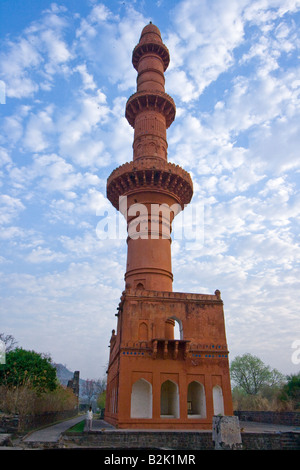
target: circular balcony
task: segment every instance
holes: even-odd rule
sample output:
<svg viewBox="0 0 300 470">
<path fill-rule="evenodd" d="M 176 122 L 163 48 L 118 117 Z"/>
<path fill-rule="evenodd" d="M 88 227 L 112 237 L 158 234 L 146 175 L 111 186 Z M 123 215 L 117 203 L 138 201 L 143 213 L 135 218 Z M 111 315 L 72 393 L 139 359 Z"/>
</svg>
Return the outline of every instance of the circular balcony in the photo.
<svg viewBox="0 0 300 470">
<path fill-rule="evenodd" d="M 140 43 L 134 48 L 132 56 L 132 63 L 135 69 L 138 70 L 139 61 L 143 55 L 151 53 L 158 55 L 161 59 L 164 67 L 164 72 L 168 66 L 170 61 L 170 57 L 168 49 L 161 41 L 152 41 L 150 42 Z"/>
<path fill-rule="evenodd" d="M 143 158 L 138 161 L 126 163 L 114 170 L 109 177 L 107 183 L 107 197 L 115 208 L 119 209 L 119 197 L 131 194 L 131 193 L 151 190 L 165 192 L 174 196 L 182 207 L 190 202 L 193 194 L 193 185 L 189 173 L 184 170 L 179 166 L 165 161 L 161 159 L 149 158 Z"/>
<path fill-rule="evenodd" d="M 131 126 L 134 128 L 135 118 L 139 112 L 147 110 L 153 110 L 158 112 L 164 115 L 166 120 L 166 129 L 171 125 L 175 118 L 176 111 L 176 107 L 174 102 L 172 98 L 166 93 L 157 91 L 153 92 L 149 91 L 143 91 L 141 92 L 136 92 L 135 94 L 131 95 L 127 102 L 125 116 Z"/>
</svg>

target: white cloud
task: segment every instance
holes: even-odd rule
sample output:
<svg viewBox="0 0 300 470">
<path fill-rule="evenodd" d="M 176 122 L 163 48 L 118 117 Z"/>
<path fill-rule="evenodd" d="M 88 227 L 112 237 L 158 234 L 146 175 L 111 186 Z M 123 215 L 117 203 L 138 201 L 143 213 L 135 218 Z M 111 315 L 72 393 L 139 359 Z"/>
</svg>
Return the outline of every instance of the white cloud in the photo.
<svg viewBox="0 0 300 470">
<path fill-rule="evenodd" d="M 138 40 L 141 31 L 147 22 L 142 14 L 138 12 L 131 6 L 126 7 L 127 9 L 126 14 L 120 23 L 118 16 L 112 14 L 104 5 L 100 4 L 95 6 L 88 17 L 82 21 L 81 25 L 76 34 L 79 39 L 79 46 L 87 60 L 92 61 L 97 68 L 98 74 L 107 76 L 111 82 L 118 85 L 121 91 L 132 87 L 135 81 L 135 72 L 131 64 L 131 57 L 132 51 Z"/>
<path fill-rule="evenodd" d="M 76 170 L 72 164 L 55 154 L 42 154 L 40 155 L 35 155 L 32 165 L 26 167 L 14 168 L 9 172 L 12 179 L 14 186 L 26 190 L 34 183 L 38 192 L 39 189 L 46 193 L 50 194 L 57 191 L 64 194 L 69 199 L 73 199 L 74 195 L 73 190 L 84 189 L 95 186 L 99 184 L 99 178 L 94 174 L 88 172 L 82 173 Z"/>
<path fill-rule="evenodd" d="M 58 71 L 66 73 L 67 69 L 63 66 L 73 57 L 63 38 L 63 31 L 67 24 L 66 20 L 58 16 L 62 12 L 57 10 L 57 14 L 49 10 L 44 12 L 44 15 L 41 20 L 34 22 L 26 29 L 14 41 L 8 41 L 0 57 L 0 74 L 6 86 L 6 94 L 8 98 L 21 98 L 34 96 L 38 91 L 40 87 L 40 82 L 43 89 L 51 89 L 52 74 Z M 41 83 L 41 77 L 47 80 Z"/>
<path fill-rule="evenodd" d="M 50 62 L 57 64 L 67 61 L 71 59 L 71 55 L 64 41 L 57 37 L 56 31 L 51 30 L 47 29 L 41 33 L 41 40 L 44 42 L 47 49 Z"/>
<path fill-rule="evenodd" d="M 59 136 L 59 147 L 61 154 L 71 157 L 74 161 L 82 166 L 106 166 L 109 162 L 109 156 L 108 156 L 101 138 L 96 139 L 91 137 L 91 133 L 96 131 L 99 126 L 107 121 L 109 114 L 109 109 L 106 103 L 106 98 L 104 94 L 101 90 L 96 90 L 93 95 L 83 94 L 77 98 L 77 102 L 78 110 L 74 106 L 68 109 L 59 119 L 57 129 Z"/>
<path fill-rule="evenodd" d="M 23 203 L 22 203 L 20 199 L 16 198 L 6 194 L 2 194 L 1 196 L 0 194 L 0 210 L 1 208 L 0 217 L 0 223 L 3 224 L 7 224 L 12 222 L 12 220 L 16 218 L 23 209 L 24 211 L 25 207 Z"/>
<path fill-rule="evenodd" d="M 0 147 L 0 167 L 7 165 L 12 163 L 12 161 L 10 156 L 8 152 L 5 148 Z"/>
<path fill-rule="evenodd" d="M 78 71 L 81 75 L 83 83 L 83 86 L 85 90 L 88 89 L 92 89 L 92 90 L 96 88 L 96 84 L 95 83 L 92 75 L 88 73 L 86 64 L 82 64 L 75 67 L 74 71 Z"/>
<path fill-rule="evenodd" d="M 48 105 L 44 110 L 40 111 L 35 114 L 31 113 L 29 118 L 27 121 L 26 127 L 24 135 L 23 144 L 26 148 L 34 152 L 39 152 L 43 151 L 47 149 L 49 145 L 48 141 L 48 137 L 49 133 L 53 130 L 53 121 L 52 116 L 54 109 L 53 105 Z"/>
<path fill-rule="evenodd" d="M 35 263 L 54 262 L 61 262 L 65 260 L 66 258 L 66 254 L 55 252 L 53 251 L 49 248 L 38 246 L 38 247 L 32 250 L 31 253 L 25 258 L 31 263 Z"/>
<path fill-rule="evenodd" d="M 91 375 L 98 375 L 98 363 L 107 362 L 107 345 L 99 347 L 99 334 L 109 340 L 110 330 L 116 327 L 114 316 L 108 315 L 117 305 L 124 286 L 123 276 L 126 268 L 126 240 L 102 240 L 97 235 L 97 222 L 111 206 L 105 195 L 106 180 L 111 170 L 132 158 L 133 131 L 124 117 L 126 99 L 135 90 L 136 72 L 131 65 L 131 54 L 148 19 L 138 3 L 105 6 L 91 1 L 88 15 L 79 5 L 74 15 L 67 8 L 54 3 L 23 31 L 3 41 L 0 69 L 8 91 L 0 140 L 2 230 L 0 236 L 4 254 L 1 258 L 1 304 L 5 317 L 5 325 L 23 346 L 46 348 L 61 362 L 71 361 L 75 368 L 94 370 Z M 268 359 L 273 355 L 274 366 L 290 373 L 289 342 L 297 331 L 299 277 L 298 266 L 300 253 L 298 244 L 300 199 L 298 194 L 300 117 L 298 52 L 300 43 L 297 17 L 291 14 L 300 10 L 299 0 L 209 0 L 205 1 L 185 0 L 172 4 L 173 11 L 169 13 L 165 4 L 152 14 L 171 53 L 171 62 L 166 74 L 166 91 L 176 100 L 177 118 L 168 131 L 168 159 L 190 171 L 194 186 L 192 204 L 204 206 L 204 244 L 199 240 L 192 250 L 185 240 L 172 243 L 173 256 L 174 290 L 211 293 L 220 288 L 224 302 L 229 347 L 232 355 L 249 351 Z M 91 350 L 97 366 L 87 364 Z M 74 343 L 81 345 L 74 357 Z M 158 16 L 164 7 L 167 17 Z M 187 217 L 185 228 L 190 226 L 191 217 Z M 36 327 L 48 335 L 36 334 Z"/>
<path fill-rule="evenodd" d="M 241 14 L 245 1 L 233 1 L 226 3 L 219 1 L 212 2 L 206 1 L 200 2 L 193 0 L 187 2 L 181 2 L 174 11 L 174 21 L 176 26 L 177 38 L 174 32 L 170 33 L 170 44 L 166 38 L 166 43 L 170 49 L 171 57 L 175 57 L 174 62 L 174 68 L 184 62 L 186 76 L 185 81 L 190 80 L 188 88 L 195 91 L 191 94 L 187 93 L 186 86 L 182 88 L 175 87 L 174 91 L 178 97 L 184 101 L 189 101 L 199 97 L 203 91 L 209 84 L 217 79 L 221 73 L 227 70 L 233 63 L 233 51 L 244 39 L 244 27 Z M 183 78 L 180 72 L 179 70 L 179 78 Z"/>
</svg>

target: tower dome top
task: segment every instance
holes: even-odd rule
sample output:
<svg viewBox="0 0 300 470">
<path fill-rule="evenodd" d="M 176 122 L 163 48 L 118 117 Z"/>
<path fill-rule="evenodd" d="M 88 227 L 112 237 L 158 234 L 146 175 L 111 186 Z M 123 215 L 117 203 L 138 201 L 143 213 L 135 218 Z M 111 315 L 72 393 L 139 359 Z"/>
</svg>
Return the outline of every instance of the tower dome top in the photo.
<svg viewBox="0 0 300 470">
<path fill-rule="evenodd" d="M 162 43 L 161 34 L 159 28 L 150 22 L 150 23 L 143 28 L 140 38 L 140 44 L 142 44 L 150 42 L 158 42 Z"/>
<path fill-rule="evenodd" d="M 139 42 L 133 51 L 132 60 L 133 65 L 136 70 L 138 70 L 138 64 L 141 57 L 149 52 L 153 52 L 160 56 L 163 62 L 164 66 L 164 70 L 166 70 L 169 64 L 170 57 L 169 56 L 169 52 L 167 48 L 163 43 L 160 31 L 157 26 L 156 26 L 150 22 L 150 23 L 143 28 L 140 38 Z"/>
</svg>

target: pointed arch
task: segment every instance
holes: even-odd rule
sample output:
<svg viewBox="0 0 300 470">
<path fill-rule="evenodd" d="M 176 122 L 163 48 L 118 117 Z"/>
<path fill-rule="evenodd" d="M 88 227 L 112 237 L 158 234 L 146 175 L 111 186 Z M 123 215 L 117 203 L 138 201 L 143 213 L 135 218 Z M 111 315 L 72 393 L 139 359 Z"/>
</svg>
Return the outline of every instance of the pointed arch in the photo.
<svg viewBox="0 0 300 470">
<path fill-rule="evenodd" d="M 166 418 L 179 418 L 179 398 L 178 385 L 174 382 L 170 380 L 167 380 L 161 384 L 161 417 Z"/>
<path fill-rule="evenodd" d="M 188 418 L 206 418 L 206 402 L 204 385 L 198 381 L 194 381 L 188 384 L 188 390 L 187 398 L 188 402 Z"/>
<path fill-rule="evenodd" d="M 152 418 L 152 386 L 149 382 L 142 378 L 134 383 L 132 387 L 131 398 L 131 403 L 130 418 Z"/>
</svg>

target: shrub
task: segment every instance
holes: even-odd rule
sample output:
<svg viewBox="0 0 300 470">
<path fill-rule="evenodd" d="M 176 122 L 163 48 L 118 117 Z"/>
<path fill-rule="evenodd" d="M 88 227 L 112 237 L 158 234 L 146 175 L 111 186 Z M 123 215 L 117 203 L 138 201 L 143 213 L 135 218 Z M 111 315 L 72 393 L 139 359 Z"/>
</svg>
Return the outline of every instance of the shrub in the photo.
<svg viewBox="0 0 300 470">
<path fill-rule="evenodd" d="M 296 411 L 300 409 L 300 371 L 298 374 L 294 375 L 293 374 L 287 377 L 287 382 L 283 387 L 280 397 L 280 398 L 284 404 L 285 403 L 291 402 Z"/>
<path fill-rule="evenodd" d="M 28 385 L 14 386 L 0 386 L 0 407 L 1 411 L 11 414 L 17 414 L 21 417 L 28 415 L 34 415 L 48 412 L 52 412 L 70 410 L 74 409 L 77 405 L 77 398 L 70 389 L 64 387 L 59 385 L 54 391 L 39 393 L 27 384 Z"/>
<path fill-rule="evenodd" d="M 4 368 L 0 370 L 0 385 L 5 385 L 18 388 L 30 384 L 30 387 L 35 389 L 38 394 L 49 390 L 51 391 L 55 389 L 57 385 L 56 370 L 52 364 L 50 358 L 45 355 L 39 354 L 33 351 L 28 351 L 21 348 L 16 348 L 8 353 L 6 356 L 6 363 Z"/>
</svg>

